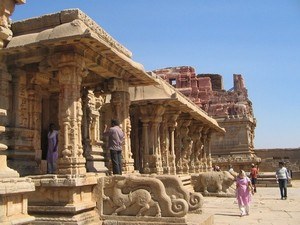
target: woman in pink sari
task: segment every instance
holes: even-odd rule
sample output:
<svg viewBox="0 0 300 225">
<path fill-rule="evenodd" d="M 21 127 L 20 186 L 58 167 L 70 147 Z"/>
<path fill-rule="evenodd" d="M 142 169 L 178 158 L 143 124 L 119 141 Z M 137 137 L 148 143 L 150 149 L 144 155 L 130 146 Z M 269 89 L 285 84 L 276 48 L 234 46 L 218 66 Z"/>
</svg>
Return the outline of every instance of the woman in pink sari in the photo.
<svg viewBox="0 0 300 225">
<path fill-rule="evenodd" d="M 248 178 L 243 170 L 240 170 L 238 177 L 237 175 L 236 184 L 236 195 L 240 212 L 241 213 L 240 216 L 250 215 L 249 214 L 249 210 L 251 199 L 251 194 L 255 193 L 253 191 L 253 190 L 250 178 Z"/>
</svg>

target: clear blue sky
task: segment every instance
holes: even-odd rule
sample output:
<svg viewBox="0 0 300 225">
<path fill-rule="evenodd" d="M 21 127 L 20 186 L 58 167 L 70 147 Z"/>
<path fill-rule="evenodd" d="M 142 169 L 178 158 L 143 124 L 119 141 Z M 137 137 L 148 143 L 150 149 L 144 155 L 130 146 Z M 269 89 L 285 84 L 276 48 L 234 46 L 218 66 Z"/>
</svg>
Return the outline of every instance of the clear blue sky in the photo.
<svg viewBox="0 0 300 225">
<path fill-rule="evenodd" d="M 230 89 L 233 85 L 233 74 L 243 74 L 249 95 L 253 103 L 257 125 L 255 139 L 255 148 L 293 148 L 300 147 L 300 0 L 254 0 L 250 1 L 232 0 L 116 0 L 112 1 L 100 0 L 27 0 L 27 4 L 17 6 L 12 18 L 13 21 L 47 14 L 70 8 L 78 8 L 87 14 L 116 39 L 133 53 L 133 59 L 143 64 L 146 70 L 151 70 L 173 66 L 191 66 L 195 68 L 197 73 L 217 73 L 223 75 L 225 88 Z"/>
</svg>

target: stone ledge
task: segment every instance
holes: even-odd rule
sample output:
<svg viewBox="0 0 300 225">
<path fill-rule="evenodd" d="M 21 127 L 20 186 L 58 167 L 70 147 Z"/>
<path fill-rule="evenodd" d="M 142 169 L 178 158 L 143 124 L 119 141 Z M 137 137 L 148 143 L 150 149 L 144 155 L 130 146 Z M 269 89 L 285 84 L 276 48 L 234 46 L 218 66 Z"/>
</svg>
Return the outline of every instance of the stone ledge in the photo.
<svg viewBox="0 0 300 225">
<path fill-rule="evenodd" d="M 0 195 L 11 194 L 17 193 L 30 192 L 35 190 L 35 187 L 33 182 L 31 182 L 31 179 L 27 178 L 3 178 L 5 179 L 0 179 Z"/>
<path fill-rule="evenodd" d="M 71 186 L 75 187 L 80 186 L 93 185 L 97 183 L 97 178 L 98 180 L 101 176 L 99 174 L 93 173 L 88 173 L 85 175 L 69 175 L 49 174 L 45 175 L 29 176 L 35 184 L 35 186 L 52 187 L 71 187 Z"/>
<path fill-rule="evenodd" d="M 74 214 L 81 211 L 95 208 L 96 204 L 97 203 L 91 202 L 84 202 L 80 203 L 77 203 L 73 205 L 55 206 L 52 205 L 50 206 L 37 205 L 33 206 L 28 205 L 28 211 L 31 212 L 38 213 L 36 212 L 44 213 L 42 212 L 53 213 L 58 213 L 56 212 L 63 213 L 69 213 Z"/>
<path fill-rule="evenodd" d="M 130 216 L 105 215 L 101 216 L 101 219 L 104 220 L 103 225 L 116 225 L 114 224 L 123 225 L 138 225 L 136 224 L 143 225 L 151 225 L 149 224 L 156 225 L 183 225 L 187 225 L 186 218 L 187 217 L 158 217 L 144 216 L 142 217 Z"/>
</svg>

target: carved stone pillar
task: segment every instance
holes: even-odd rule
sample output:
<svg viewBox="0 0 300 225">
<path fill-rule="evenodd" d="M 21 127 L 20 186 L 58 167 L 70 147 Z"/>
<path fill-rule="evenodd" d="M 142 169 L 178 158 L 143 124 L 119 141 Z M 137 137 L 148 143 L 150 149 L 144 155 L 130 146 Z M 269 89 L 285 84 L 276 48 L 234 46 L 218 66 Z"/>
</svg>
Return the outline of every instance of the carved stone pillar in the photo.
<svg viewBox="0 0 300 225">
<path fill-rule="evenodd" d="M 122 129 L 125 134 L 125 139 L 122 152 L 123 158 L 123 173 L 132 173 L 134 170 L 134 162 L 132 157 L 130 136 L 131 126 L 129 110 L 130 102 L 130 98 L 128 82 L 118 79 L 109 79 L 108 88 L 112 92 L 111 97 L 112 119 L 118 119 L 122 127 Z"/>
<path fill-rule="evenodd" d="M 161 121 L 162 121 L 162 116 L 165 110 L 164 105 L 159 105 L 150 104 L 141 106 L 140 108 L 143 125 L 143 132 L 146 132 L 143 134 L 144 140 L 144 168 L 144 173 L 155 173 L 160 174 L 163 172 L 161 155 L 160 136 L 159 130 Z M 145 135 L 148 134 L 148 137 Z"/>
<path fill-rule="evenodd" d="M 24 91 L 23 93 L 24 87 L 21 86 L 20 82 L 21 76 L 25 76 L 24 73 L 24 71 L 18 69 L 14 69 L 12 72 L 12 114 L 13 114 L 11 122 L 11 126 L 13 127 L 17 127 L 23 125 L 22 122 L 20 125 L 20 119 L 21 121 L 20 114 L 21 113 L 22 113 L 21 109 L 22 101 L 25 101 L 24 99 Z M 26 102 L 25 103 L 25 105 L 27 105 Z M 20 96 L 23 96 L 23 98 L 22 97 Z"/>
<path fill-rule="evenodd" d="M 0 62 L 0 93 L 1 99 L 0 104 L 0 108 L 6 110 L 7 114 L 7 116 L 5 117 L 0 117 L 1 124 L 6 125 L 12 125 L 8 123 L 11 121 L 12 114 L 11 97 L 11 90 L 10 85 L 12 78 L 10 73 L 8 73 L 5 62 Z"/>
<path fill-rule="evenodd" d="M 179 118 L 180 124 L 178 132 L 180 141 L 176 154 L 176 161 L 177 173 L 180 174 L 184 174 L 188 173 L 189 169 L 190 156 L 191 156 L 192 151 L 193 141 L 189 135 L 189 127 L 191 123 L 191 117 L 190 119 L 188 115 L 182 115 L 180 119 Z"/>
<path fill-rule="evenodd" d="M 9 17 L 11 16 L 15 8 L 15 5 L 18 4 L 24 4 L 25 2 L 25 0 L 1 0 L 0 3 L 0 49 L 2 48 L 11 40 L 12 36 L 13 35 L 11 30 L 10 29 L 11 22 Z"/>
<path fill-rule="evenodd" d="M 62 54 L 57 56 L 60 57 L 58 75 L 60 91 L 59 100 L 59 123 L 60 127 L 59 136 L 59 148 L 58 171 L 59 174 L 85 174 L 86 170 L 85 165 L 86 161 L 83 155 L 83 150 L 81 132 L 82 112 L 81 97 L 80 93 L 81 87 L 82 77 L 86 75 L 84 70 L 83 59 L 74 54 Z"/>
<path fill-rule="evenodd" d="M 188 136 L 190 137 L 192 144 L 191 142 L 192 147 L 191 145 L 190 156 L 188 162 L 188 173 L 193 174 L 195 171 L 195 149 L 196 139 L 192 136 L 194 136 L 195 128 L 196 130 L 195 121 L 192 121 L 190 126 L 189 127 L 189 131 Z"/>
<path fill-rule="evenodd" d="M 100 140 L 100 110 L 104 102 L 104 98 L 101 96 L 96 97 L 92 90 L 88 90 L 84 89 L 83 92 L 83 135 L 84 151 L 84 155 L 88 163 L 86 163 L 88 172 L 105 172 L 108 170 L 105 166 L 105 160 L 103 148 L 103 141 Z"/>
<path fill-rule="evenodd" d="M 34 217 L 28 215 L 27 210 L 27 201 L 28 197 L 26 193 L 34 191 L 34 185 L 29 178 L 19 178 L 18 172 L 7 167 L 6 155 L 2 153 L 7 149 L 6 145 L 0 143 L 0 204 L 0 223 L 4 225 L 15 224 L 28 224 L 34 221 Z M 6 111 L 0 108 L 0 115 L 1 117 L 6 115 Z M 5 132 L 5 127 L 0 125 L 0 133 Z"/>
<path fill-rule="evenodd" d="M 168 169 L 170 174 L 176 174 L 176 164 L 175 159 L 176 161 L 175 148 L 175 129 L 177 126 L 177 119 L 180 113 L 180 111 L 177 111 L 167 110 L 165 117 L 167 121 L 168 132 L 169 144 L 167 147 L 168 147 L 168 152 L 167 157 L 168 155 Z"/>
<path fill-rule="evenodd" d="M 209 127 L 204 127 L 203 129 L 202 136 L 203 146 L 204 144 L 203 152 L 202 163 L 203 167 L 203 171 L 210 171 L 212 167 L 211 152 L 210 147 L 211 133 Z"/>
<path fill-rule="evenodd" d="M 23 176 L 31 174 L 39 174 L 39 167 L 36 160 L 41 155 L 40 138 L 40 131 L 41 127 L 40 123 L 41 101 L 39 90 L 34 84 L 34 82 L 25 70 L 21 70 L 20 68 L 14 67 L 9 70 L 12 78 L 10 85 L 7 87 L 10 94 L 6 94 L 8 102 L 8 112 L 10 115 L 7 122 L 6 143 L 9 149 L 7 153 L 9 159 L 8 164 L 11 168 L 15 169 Z"/>
<path fill-rule="evenodd" d="M 202 165 L 201 158 L 201 151 L 202 151 L 204 147 L 202 141 L 202 131 L 203 127 L 202 124 L 198 123 L 195 121 L 194 120 L 193 127 L 193 128 L 191 132 L 191 136 L 194 144 L 193 145 L 193 150 L 191 162 L 193 164 L 191 167 L 190 173 L 198 173 L 202 171 L 201 169 Z"/>
<path fill-rule="evenodd" d="M 212 133 L 210 129 L 209 132 L 207 134 L 207 141 L 206 146 L 207 144 L 208 159 L 207 163 L 208 165 L 208 171 L 211 171 L 212 169 L 212 164 L 211 149 L 211 139 Z"/>
<path fill-rule="evenodd" d="M 150 165 L 150 171 L 157 174 L 161 174 L 163 173 L 162 160 L 161 150 L 160 139 L 159 131 L 160 127 L 160 123 L 162 122 L 162 118 L 160 117 L 153 119 L 152 121 L 151 134 L 150 134 L 152 138 L 151 141 L 150 149 L 152 149 L 152 156 L 150 161 L 152 161 Z"/>
<path fill-rule="evenodd" d="M 163 171 L 164 174 L 170 174 L 169 159 L 170 151 L 169 153 L 170 140 L 168 128 L 167 124 L 167 120 L 164 114 L 161 124 L 160 129 L 160 143 L 161 155 Z"/>
<path fill-rule="evenodd" d="M 29 129 L 33 131 L 33 140 L 32 145 L 35 155 L 35 159 L 40 165 L 42 156 L 41 141 L 41 133 L 42 133 L 41 129 L 42 125 L 41 126 L 42 108 L 42 101 L 40 87 L 33 83 L 27 91 L 28 93 L 29 117 L 29 124 L 28 122 Z"/>
<path fill-rule="evenodd" d="M 144 174 L 145 173 L 150 173 L 149 164 L 147 161 L 149 154 L 149 132 L 148 134 L 149 126 L 149 118 L 141 118 L 142 126 L 142 134 L 143 132 L 142 139 L 143 139 L 142 142 L 141 150 L 143 150 L 142 155 L 143 156 L 141 165 L 142 165 Z"/>
</svg>

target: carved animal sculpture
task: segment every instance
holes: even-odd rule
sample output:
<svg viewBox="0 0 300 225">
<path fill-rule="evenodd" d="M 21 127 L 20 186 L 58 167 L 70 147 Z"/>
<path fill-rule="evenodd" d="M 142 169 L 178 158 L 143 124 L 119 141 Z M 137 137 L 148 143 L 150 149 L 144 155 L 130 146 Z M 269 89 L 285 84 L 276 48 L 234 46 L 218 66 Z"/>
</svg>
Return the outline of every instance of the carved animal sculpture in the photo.
<svg viewBox="0 0 300 225">
<path fill-rule="evenodd" d="M 219 193 L 223 192 L 228 193 L 229 190 L 228 190 L 230 186 L 234 183 L 235 179 L 228 171 L 221 171 L 219 172 L 213 171 L 209 172 L 205 172 L 199 175 L 198 183 L 199 187 L 199 191 L 204 192 L 204 194 L 213 193 Z"/>
<path fill-rule="evenodd" d="M 126 184 L 126 180 L 123 180 L 119 181 L 115 181 L 115 185 L 113 187 L 113 192 L 112 196 L 108 197 L 109 196 L 104 196 L 104 200 L 108 200 L 112 206 L 117 206 L 118 208 L 114 211 L 113 215 L 116 215 L 121 212 L 128 208 L 130 206 L 136 204 L 141 207 L 137 214 L 137 216 L 143 216 L 146 211 L 150 209 L 152 206 L 156 207 L 156 217 L 161 217 L 161 210 L 159 204 L 153 200 L 152 199 L 151 194 L 146 190 L 142 189 L 138 189 L 129 193 L 130 194 L 124 194 L 122 193 L 122 189 Z"/>
</svg>

